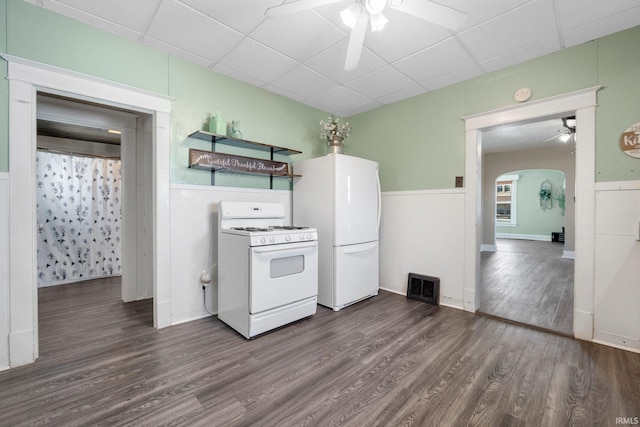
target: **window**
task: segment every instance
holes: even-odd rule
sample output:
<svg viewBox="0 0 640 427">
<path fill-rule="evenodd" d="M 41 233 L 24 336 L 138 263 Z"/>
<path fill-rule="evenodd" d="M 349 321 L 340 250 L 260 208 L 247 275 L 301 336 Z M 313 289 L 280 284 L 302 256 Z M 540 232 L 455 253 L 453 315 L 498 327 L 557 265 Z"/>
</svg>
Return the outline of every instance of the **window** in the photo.
<svg viewBox="0 0 640 427">
<path fill-rule="evenodd" d="M 517 201 L 516 196 L 517 181 L 519 177 L 518 175 L 501 175 L 496 181 L 496 225 L 507 225 L 514 226 L 517 224 L 516 219 Z"/>
</svg>

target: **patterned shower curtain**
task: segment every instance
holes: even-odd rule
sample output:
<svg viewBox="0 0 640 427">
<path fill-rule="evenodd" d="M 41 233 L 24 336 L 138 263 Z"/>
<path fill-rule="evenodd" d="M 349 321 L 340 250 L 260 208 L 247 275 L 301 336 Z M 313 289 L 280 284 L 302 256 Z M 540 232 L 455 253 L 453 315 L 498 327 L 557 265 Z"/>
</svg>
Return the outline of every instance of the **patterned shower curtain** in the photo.
<svg viewBox="0 0 640 427">
<path fill-rule="evenodd" d="M 38 247 L 37 251 L 38 273 L 38 286 L 40 287 L 121 274 L 121 160 L 75 156 L 38 151 L 36 160 L 37 166 L 37 207 Z"/>
</svg>

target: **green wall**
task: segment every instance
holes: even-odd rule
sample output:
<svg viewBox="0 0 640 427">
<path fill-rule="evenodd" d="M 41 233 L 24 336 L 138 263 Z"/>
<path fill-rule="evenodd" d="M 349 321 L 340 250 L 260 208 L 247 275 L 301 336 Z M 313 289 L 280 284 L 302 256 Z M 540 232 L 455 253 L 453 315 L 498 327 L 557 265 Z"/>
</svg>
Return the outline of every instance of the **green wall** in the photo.
<svg viewBox="0 0 640 427">
<path fill-rule="evenodd" d="M 349 118 L 354 130 L 346 144 L 345 153 L 379 161 L 383 191 L 453 188 L 456 176 L 464 176 L 465 141 L 463 116 L 513 105 L 513 94 L 519 87 L 530 87 L 533 93 L 532 99 L 539 99 L 597 85 L 605 86 L 599 93 L 596 121 L 596 175 L 598 181 L 640 180 L 640 161 L 627 156 L 618 148 L 618 138 L 625 128 L 640 119 L 640 55 L 636 55 L 640 42 L 640 26 L 622 32 L 453 85 Z M 210 176 L 206 171 L 189 170 L 186 166 L 188 147 L 209 149 L 209 145 L 187 137 L 193 131 L 204 128 L 210 114 L 219 111 L 226 120 L 240 120 L 244 138 L 298 149 L 304 152 L 287 160 L 325 155 L 326 149 L 318 137 L 318 124 L 326 113 L 210 71 L 138 43 L 86 25 L 19 0 L 0 0 L 0 22 L 5 23 L 5 31 L 0 31 L 0 50 L 9 54 L 103 78 L 173 97 L 171 156 L 171 181 L 178 183 L 209 184 Z M 0 80 L 0 171 L 8 171 L 8 82 Z M 256 187 L 267 187 L 267 177 L 219 176 L 217 184 Z M 276 188 L 291 188 L 288 179 L 276 180 Z M 0 71 L 6 76 L 6 62 L 0 61 Z"/>
<path fill-rule="evenodd" d="M 558 194 L 558 190 L 562 189 L 565 177 L 563 172 L 551 170 L 527 170 L 512 172 L 519 175 L 516 194 L 517 201 L 516 226 L 496 226 L 496 233 L 530 235 L 542 235 L 551 237 L 551 232 L 561 232 L 565 222 L 556 198 Z M 552 184 L 552 208 L 544 210 L 540 208 L 540 200 L 539 196 L 540 186 L 545 180 Z"/>
<path fill-rule="evenodd" d="M 287 161 L 323 155 L 327 150 L 319 139 L 319 121 L 328 115 L 324 112 L 216 73 L 141 44 L 106 32 L 19 0 L 0 0 L 0 22 L 6 23 L 6 31 L 0 31 L 0 51 L 19 57 L 67 69 L 121 83 L 173 98 L 171 121 L 171 181 L 175 183 L 200 184 L 209 185 L 211 177 L 210 172 L 188 169 L 188 148 L 211 149 L 211 144 L 187 137 L 195 130 L 206 130 L 209 116 L 218 110 L 226 121 L 239 120 L 244 138 L 256 141 L 300 150 L 304 154 L 292 156 L 280 156 L 277 160 Z M 8 171 L 8 84 L 5 78 L 0 85 L 0 171 Z M 217 174 L 216 184 L 244 187 L 269 188 L 269 177 Z M 226 147 L 218 150 L 255 157 L 269 158 L 264 152 L 240 150 Z M 289 189 L 291 185 L 290 179 L 278 178 L 274 180 L 274 188 Z M 0 60 L 3 75 L 7 76 L 7 63 Z"/>
<path fill-rule="evenodd" d="M 377 160 L 380 164 L 381 181 L 384 191 L 453 188 L 456 176 L 464 176 L 465 138 L 463 116 L 497 109 L 514 105 L 513 95 L 520 87 L 529 87 L 532 91 L 531 101 L 598 85 L 605 86 L 598 93 L 598 104 L 596 116 L 596 181 L 640 180 L 640 160 L 625 155 L 618 147 L 618 139 L 623 130 L 640 119 L 640 54 L 640 26 L 573 47 L 491 73 L 349 118 L 354 130 L 346 145 L 345 153 Z"/>
</svg>

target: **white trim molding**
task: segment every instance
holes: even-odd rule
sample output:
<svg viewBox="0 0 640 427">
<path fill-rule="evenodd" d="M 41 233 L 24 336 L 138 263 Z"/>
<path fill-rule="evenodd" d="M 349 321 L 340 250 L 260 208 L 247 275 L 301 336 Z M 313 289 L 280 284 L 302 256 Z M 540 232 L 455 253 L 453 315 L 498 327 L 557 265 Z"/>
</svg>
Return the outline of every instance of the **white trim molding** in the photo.
<svg viewBox="0 0 640 427">
<path fill-rule="evenodd" d="M 546 241 L 551 242 L 552 239 L 550 235 L 523 234 L 501 233 L 496 233 L 496 238 L 507 239 L 533 240 L 534 241 Z"/>
<path fill-rule="evenodd" d="M 576 258 L 574 278 L 574 337 L 592 341 L 594 328 L 593 320 L 594 304 L 595 214 L 595 116 L 597 101 L 597 93 L 602 86 L 595 86 L 589 88 L 482 113 L 465 116 L 466 147 L 465 173 L 467 180 L 465 211 L 465 310 L 474 311 L 478 309 L 479 300 L 474 293 L 478 289 L 479 257 L 482 233 L 482 200 L 480 192 L 482 181 L 482 130 L 505 124 L 537 119 L 556 114 L 575 112 L 579 127 L 580 148 L 576 152 L 576 253 L 580 255 Z M 470 297 L 476 297 L 474 302 Z"/>
<path fill-rule="evenodd" d="M 0 172 L 0 371 L 9 368 L 9 340 L 4 338 L 9 336 L 10 330 L 9 280 L 9 177 L 9 173 L 5 172 Z"/>
<path fill-rule="evenodd" d="M 9 305 L 10 309 L 9 356 L 11 367 L 33 362 L 38 356 L 38 342 L 35 211 L 36 96 L 38 92 L 57 94 L 70 98 L 129 109 L 151 115 L 153 119 L 153 224 L 154 248 L 153 252 L 154 298 L 154 323 L 157 328 L 169 326 L 171 314 L 169 241 L 170 223 L 169 171 L 171 99 L 161 96 L 101 79 L 3 54 L 3 58 L 8 61 L 9 95 L 9 204 L 9 266 L 20 266 L 20 268 L 9 268 Z"/>
</svg>

